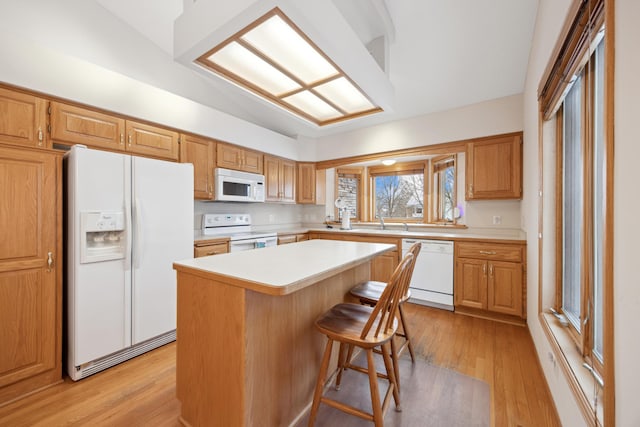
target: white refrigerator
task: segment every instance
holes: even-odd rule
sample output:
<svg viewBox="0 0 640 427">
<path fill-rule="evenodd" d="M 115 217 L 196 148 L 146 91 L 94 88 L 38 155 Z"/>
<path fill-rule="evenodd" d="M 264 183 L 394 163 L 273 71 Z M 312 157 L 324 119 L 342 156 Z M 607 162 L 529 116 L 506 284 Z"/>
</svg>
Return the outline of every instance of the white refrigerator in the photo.
<svg viewBox="0 0 640 427">
<path fill-rule="evenodd" d="M 67 270 L 66 274 L 67 328 L 67 371 L 72 380 L 78 380 L 174 340 L 176 324 L 176 275 L 171 263 L 193 256 L 193 169 L 191 164 L 182 164 L 89 149 L 83 146 L 74 146 L 65 156 L 65 167 L 67 206 Z"/>
</svg>

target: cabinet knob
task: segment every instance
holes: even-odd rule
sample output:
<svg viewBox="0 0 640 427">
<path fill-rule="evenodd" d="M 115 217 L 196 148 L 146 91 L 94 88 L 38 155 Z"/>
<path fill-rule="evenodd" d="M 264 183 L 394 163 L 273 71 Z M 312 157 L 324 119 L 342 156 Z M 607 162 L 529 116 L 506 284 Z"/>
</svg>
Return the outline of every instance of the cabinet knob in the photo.
<svg viewBox="0 0 640 427">
<path fill-rule="evenodd" d="M 41 146 L 42 146 L 43 140 L 43 132 L 41 128 L 38 128 L 38 145 Z"/>
<path fill-rule="evenodd" d="M 128 136 L 128 145 L 131 146 L 132 144 L 132 136 L 130 133 Z"/>
<path fill-rule="evenodd" d="M 480 250 L 479 253 L 485 255 L 496 255 L 497 253 L 498 252 L 492 251 L 488 251 Z"/>
</svg>

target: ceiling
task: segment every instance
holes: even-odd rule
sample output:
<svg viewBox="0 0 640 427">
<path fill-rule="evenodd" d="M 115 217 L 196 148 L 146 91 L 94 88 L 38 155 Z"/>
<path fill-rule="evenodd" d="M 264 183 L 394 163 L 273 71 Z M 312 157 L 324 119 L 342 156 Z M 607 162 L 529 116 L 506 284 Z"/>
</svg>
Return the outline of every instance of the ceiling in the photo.
<svg viewBox="0 0 640 427">
<path fill-rule="evenodd" d="M 382 123 L 456 108 L 523 92 L 528 58 L 532 40 L 538 0 L 332 0 L 322 0 L 341 13 L 356 38 L 366 47 L 375 38 L 384 36 L 387 44 L 386 56 L 378 61 L 388 68 L 381 74 L 388 79 L 394 95 L 391 105 L 385 112 L 325 127 L 320 127 L 297 118 L 214 76 L 203 77 L 202 73 L 193 72 L 193 79 L 204 79 L 220 93 L 220 97 L 205 101 L 207 105 L 258 125 L 292 137 L 301 136 L 314 138 L 353 130 Z M 195 0 L 95 0 L 102 6 L 155 44 L 169 55 L 174 56 L 174 22 L 183 12 L 184 5 L 191 7 Z M 332 25 L 324 25 L 323 30 L 332 30 Z M 196 0 L 204 1 L 223 3 L 218 0 Z"/>
</svg>

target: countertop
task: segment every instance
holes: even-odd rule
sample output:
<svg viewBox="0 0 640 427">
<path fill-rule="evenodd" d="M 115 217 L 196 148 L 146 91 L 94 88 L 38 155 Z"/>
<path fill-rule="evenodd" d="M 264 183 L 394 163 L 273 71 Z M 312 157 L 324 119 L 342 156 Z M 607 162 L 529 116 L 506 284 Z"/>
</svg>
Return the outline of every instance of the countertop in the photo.
<svg viewBox="0 0 640 427">
<path fill-rule="evenodd" d="M 395 249 L 395 245 L 388 244 L 366 243 L 317 239 L 301 242 L 294 245 L 283 245 L 259 249 L 184 260 L 175 262 L 173 266 L 177 271 L 190 273 L 236 286 L 271 295 L 286 295 L 372 259 L 382 253 Z"/>
</svg>

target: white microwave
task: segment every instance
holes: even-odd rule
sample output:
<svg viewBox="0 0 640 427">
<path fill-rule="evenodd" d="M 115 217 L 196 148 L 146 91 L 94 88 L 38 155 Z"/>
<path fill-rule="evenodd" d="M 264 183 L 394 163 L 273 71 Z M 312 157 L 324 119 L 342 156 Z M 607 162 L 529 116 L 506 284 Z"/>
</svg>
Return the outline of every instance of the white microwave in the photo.
<svg viewBox="0 0 640 427">
<path fill-rule="evenodd" d="M 263 175 L 232 170 L 220 168 L 216 168 L 214 172 L 215 178 L 215 200 L 220 201 L 251 202 L 265 202 L 265 179 Z"/>
</svg>

